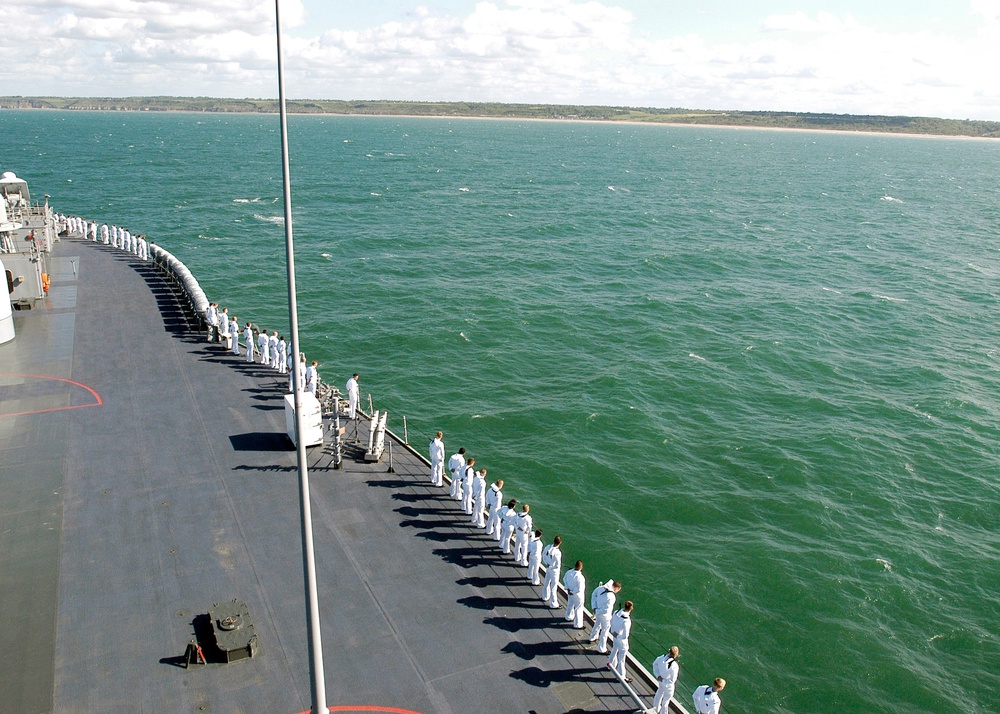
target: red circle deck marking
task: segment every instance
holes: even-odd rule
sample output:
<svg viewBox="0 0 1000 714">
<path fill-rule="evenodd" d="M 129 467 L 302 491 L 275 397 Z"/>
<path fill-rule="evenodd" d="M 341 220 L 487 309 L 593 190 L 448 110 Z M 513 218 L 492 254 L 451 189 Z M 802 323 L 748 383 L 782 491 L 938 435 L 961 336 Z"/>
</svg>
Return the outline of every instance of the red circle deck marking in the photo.
<svg viewBox="0 0 1000 714">
<path fill-rule="evenodd" d="M 103 401 L 97 392 L 90 387 L 81 383 L 68 379 L 45 375 L 8 373 L 0 373 L 0 377 L 26 377 L 64 382 L 83 389 L 90 393 L 96 401 L 89 404 L 73 405 L 12 413 L 0 413 L 0 418 L 52 412 L 66 410 L 85 408 L 103 405 Z"/>
</svg>

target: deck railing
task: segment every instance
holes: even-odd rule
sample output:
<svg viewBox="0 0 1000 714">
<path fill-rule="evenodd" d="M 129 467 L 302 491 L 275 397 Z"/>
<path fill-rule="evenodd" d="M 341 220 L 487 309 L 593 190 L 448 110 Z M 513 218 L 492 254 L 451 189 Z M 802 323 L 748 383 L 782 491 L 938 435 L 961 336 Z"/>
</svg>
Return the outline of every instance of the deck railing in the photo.
<svg viewBox="0 0 1000 714">
<path fill-rule="evenodd" d="M 190 309 L 191 315 L 200 326 L 205 322 L 205 314 L 209 303 L 205 294 L 197 280 L 185 264 L 173 255 L 156 244 L 149 244 L 149 250 L 151 259 L 155 268 L 166 275 L 181 288 Z"/>
</svg>

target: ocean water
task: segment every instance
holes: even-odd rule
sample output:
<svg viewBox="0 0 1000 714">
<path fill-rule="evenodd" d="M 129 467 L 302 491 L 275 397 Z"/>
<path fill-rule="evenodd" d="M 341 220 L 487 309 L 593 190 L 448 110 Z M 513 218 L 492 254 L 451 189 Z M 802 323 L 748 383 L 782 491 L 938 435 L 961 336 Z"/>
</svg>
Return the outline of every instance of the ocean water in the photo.
<svg viewBox="0 0 1000 714">
<path fill-rule="evenodd" d="M 590 584 L 615 576 L 636 605 L 632 652 L 648 663 L 672 643 L 681 647 L 680 699 L 718 675 L 729 680 L 723 699 L 728 713 L 993 712 L 1000 710 L 1000 326 L 1000 143 L 976 140 L 660 126 L 356 117 L 291 117 L 290 128 L 294 225 L 302 343 L 326 380 L 342 384 L 353 371 L 398 433 L 405 414 L 411 443 L 422 446 L 440 428 L 450 453 L 463 445 L 535 513 L 546 539 L 562 533 L 566 560 L 584 559 Z M 15 171 L 58 209 L 141 231 L 188 263 L 208 293 L 241 319 L 286 331 L 279 125 L 275 116 L 0 111 L 0 169 Z"/>
</svg>

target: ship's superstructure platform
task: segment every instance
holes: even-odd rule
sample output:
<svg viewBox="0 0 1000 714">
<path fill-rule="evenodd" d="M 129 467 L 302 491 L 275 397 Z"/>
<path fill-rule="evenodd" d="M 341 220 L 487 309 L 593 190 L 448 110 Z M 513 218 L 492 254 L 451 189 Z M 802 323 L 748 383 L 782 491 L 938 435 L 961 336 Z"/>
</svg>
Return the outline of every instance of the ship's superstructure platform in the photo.
<svg viewBox="0 0 1000 714">
<path fill-rule="evenodd" d="M 0 712 L 256 712 L 296 714 L 311 707 L 295 452 L 285 433 L 283 400 L 288 377 L 207 343 L 173 286 L 150 265 L 103 244 L 68 239 L 50 257 L 51 290 L 43 306 L 15 317 L 17 338 L 0 347 L 0 572 L 4 598 L 0 644 Z M 387 459 L 369 464 L 351 443 L 353 425 L 347 425 L 348 446 L 342 469 L 333 469 L 331 445 L 309 451 L 328 704 L 342 711 L 401 711 L 448 714 L 555 714 L 597 711 L 635 712 L 637 705 L 586 640 L 590 630 L 570 630 L 561 610 L 549 610 L 523 573 L 441 488 L 431 487 L 424 461 L 395 441 L 391 474 Z M 214 604 L 245 601 L 258 640 L 252 657 L 225 664 L 207 647 Z M 185 648 L 192 639 L 206 646 L 207 664 L 186 666 Z"/>
</svg>

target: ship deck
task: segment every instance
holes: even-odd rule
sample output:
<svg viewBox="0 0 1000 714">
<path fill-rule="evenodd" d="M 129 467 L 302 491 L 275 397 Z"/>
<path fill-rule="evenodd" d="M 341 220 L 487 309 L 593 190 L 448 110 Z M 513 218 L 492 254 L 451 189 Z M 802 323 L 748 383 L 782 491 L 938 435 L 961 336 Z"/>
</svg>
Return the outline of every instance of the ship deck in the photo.
<svg viewBox="0 0 1000 714">
<path fill-rule="evenodd" d="M 284 433 L 284 377 L 208 343 L 190 326 L 174 288 L 151 267 L 104 245 L 70 240 L 57 245 L 49 263 L 53 287 L 43 306 L 15 316 L 17 339 L 0 347 L 0 575 L 4 596 L 0 645 L 0 710 L 14 712 L 304 712 L 311 704 L 295 452 Z M 327 700 L 337 710 L 515 714 L 637 710 L 621 684 L 585 640 L 590 630 L 572 631 L 492 540 L 473 527 L 445 490 L 429 486 L 425 462 L 396 441 L 392 462 L 367 463 L 349 447 L 342 469 L 334 469 L 328 446 L 309 450 Z M 195 637 L 207 645 L 204 625 L 212 605 L 245 600 L 260 643 L 255 657 L 225 664 L 207 648 L 209 664 L 184 667 L 185 647 Z"/>
</svg>

